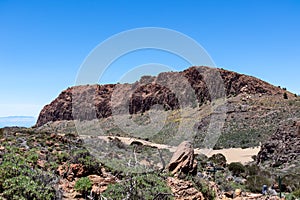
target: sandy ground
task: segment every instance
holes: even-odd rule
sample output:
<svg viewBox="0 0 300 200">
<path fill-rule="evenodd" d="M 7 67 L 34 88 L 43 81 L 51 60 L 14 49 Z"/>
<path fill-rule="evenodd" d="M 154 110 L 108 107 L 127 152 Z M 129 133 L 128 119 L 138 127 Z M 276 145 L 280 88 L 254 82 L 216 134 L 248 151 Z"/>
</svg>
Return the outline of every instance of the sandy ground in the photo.
<svg viewBox="0 0 300 200">
<path fill-rule="evenodd" d="M 211 156 L 214 154 L 220 153 L 224 155 L 226 157 L 227 161 L 227 163 L 236 162 L 240 162 L 244 164 L 248 162 L 253 161 L 252 157 L 253 155 L 257 155 L 260 150 L 260 147 L 256 147 L 254 148 L 244 148 L 246 149 L 238 148 L 233 148 L 217 150 L 201 149 L 197 149 L 196 148 L 195 153 L 202 153 L 210 157 Z"/>
<path fill-rule="evenodd" d="M 233 148 L 217 150 L 207 149 L 196 149 L 194 150 L 196 154 L 200 154 L 200 153 L 204 154 L 209 157 L 213 155 L 214 154 L 220 153 L 224 155 L 227 159 L 227 163 L 236 162 L 240 162 L 244 164 L 248 162 L 253 161 L 252 157 L 253 155 L 257 155 L 260 150 L 260 147 L 257 147 L 253 148 L 244 148 L 246 149 L 238 148 Z M 126 137 L 103 136 L 97 136 L 97 138 L 107 141 L 114 138 L 118 138 L 121 142 L 127 145 L 129 145 L 133 142 L 135 141 L 140 142 L 144 145 L 160 148 L 158 149 L 168 149 L 172 152 L 175 152 L 177 147 L 161 144 L 154 143 L 147 141 L 139 139 L 132 138 Z M 84 138 L 89 136 L 80 136 Z"/>
</svg>

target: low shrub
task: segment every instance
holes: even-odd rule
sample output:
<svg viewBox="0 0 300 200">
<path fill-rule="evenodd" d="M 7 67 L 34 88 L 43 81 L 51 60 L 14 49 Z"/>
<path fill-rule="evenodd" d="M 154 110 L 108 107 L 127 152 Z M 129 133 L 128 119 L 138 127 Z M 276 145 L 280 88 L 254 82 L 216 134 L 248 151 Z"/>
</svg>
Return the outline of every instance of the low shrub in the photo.
<svg viewBox="0 0 300 200">
<path fill-rule="evenodd" d="M 262 186 L 265 185 L 270 186 L 271 184 L 271 180 L 263 176 L 253 175 L 255 176 L 249 176 L 247 179 L 246 184 L 246 188 L 250 190 L 251 192 L 260 193 L 262 190 Z"/>
<path fill-rule="evenodd" d="M 40 182 L 33 179 L 32 177 L 28 176 L 21 175 L 16 177 L 15 177 L 5 180 L 3 184 L 3 190 L 4 188 L 3 196 L 8 199 L 18 200 L 29 199 L 37 200 L 41 199 L 48 200 L 54 199 L 55 195 L 55 193 L 54 189 L 50 186 L 44 185 L 45 184 L 40 184 Z"/>
<path fill-rule="evenodd" d="M 241 175 L 240 174 L 245 172 L 245 168 L 242 163 L 238 162 L 233 162 L 229 164 L 228 167 L 229 171 L 233 172 L 232 173 L 232 175 L 237 176 Z"/>
<path fill-rule="evenodd" d="M 195 188 L 202 193 L 205 199 L 207 199 L 214 200 L 216 197 L 214 190 L 210 188 L 208 182 L 207 182 L 203 179 L 199 177 L 192 177 L 191 180 L 193 183 Z"/>
<path fill-rule="evenodd" d="M 83 177 L 79 179 L 78 179 L 75 184 L 74 189 L 78 192 L 85 196 L 89 193 L 92 188 L 92 183 L 88 177 Z"/>
<path fill-rule="evenodd" d="M 209 159 L 208 157 L 208 161 L 212 162 L 216 165 L 223 166 L 225 167 L 226 166 L 226 162 L 227 162 L 226 158 L 223 154 L 219 153 L 217 154 L 215 154 L 210 157 Z"/>
<path fill-rule="evenodd" d="M 36 160 L 36 156 L 32 159 L 25 158 L 15 153 L 12 148 L 7 148 L 13 152 L 7 152 L 3 157 L 2 162 L 0 166 L 0 191 L 3 192 L 2 196 L 8 199 L 43 199 L 47 200 L 54 199 L 55 195 L 54 185 L 56 182 L 55 176 L 43 171 L 39 169 L 33 169 L 30 165 L 33 160 Z"/>
<path fill-rule="evenodd" d="M 156 174 L 138 174 L 140 175 L 130 176 L 123 181 L 118 183 L 109 185 L 108 189 L 103 193 L 103 197 L 109 197 L 109 199 L 113 199 L 117 200 L 126 198 L 127 199 L 135 200 L 158 199 L 172 199 L 171 192 L 170 188 L 167 185 L 163 177 Z"/>
<path fill-rule="evenodd" d="M 300 198 L 300 189 L 297 190 L 292 193 L 295 197 Z"/>
</svg>

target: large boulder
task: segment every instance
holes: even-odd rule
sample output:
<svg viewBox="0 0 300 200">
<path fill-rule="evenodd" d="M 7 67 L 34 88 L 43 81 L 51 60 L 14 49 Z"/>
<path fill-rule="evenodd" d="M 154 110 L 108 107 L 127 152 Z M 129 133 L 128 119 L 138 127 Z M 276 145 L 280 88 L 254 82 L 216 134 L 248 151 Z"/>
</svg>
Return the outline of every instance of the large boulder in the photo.
<svg viewBox="0 0 300 200">
<path fill-rule="evenodd" d="M 167 169 L 173 174 L 180 173 L 189 174 L 196 174 L 197 170 L 197 164 L 195 160 L 194 159 L 194 151 L 193 147 L 191 143 L 187 141 L 184 141 L 178 146 L 176 151 L 175 152 L 172 157 L 169 164 L 168 163 Z"/>
</svg>

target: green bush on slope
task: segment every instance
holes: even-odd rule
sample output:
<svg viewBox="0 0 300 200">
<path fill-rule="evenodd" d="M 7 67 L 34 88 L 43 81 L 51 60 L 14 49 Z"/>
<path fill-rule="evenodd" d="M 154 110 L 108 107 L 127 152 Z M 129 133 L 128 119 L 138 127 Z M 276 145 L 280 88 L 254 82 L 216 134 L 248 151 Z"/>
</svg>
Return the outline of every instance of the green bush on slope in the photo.
<svg viewBox="0 0 300 200">
<path fill-rule="evenodd" d="M 172 194 L 170 189 L 163 178 L 156 174 L 139 174 L 141 175 L 130 176 L 123 181 L 115 184 L 109 185 L 108 189 L 103 193 L 103 197 L 108 197 L 109 199 L 120 200 L 126 198 L 134 200 L 140 200 L 155 199 L 153 198 L 160 199 L 172 199 L 172 197 L 167 194 Z"/>
</svg>

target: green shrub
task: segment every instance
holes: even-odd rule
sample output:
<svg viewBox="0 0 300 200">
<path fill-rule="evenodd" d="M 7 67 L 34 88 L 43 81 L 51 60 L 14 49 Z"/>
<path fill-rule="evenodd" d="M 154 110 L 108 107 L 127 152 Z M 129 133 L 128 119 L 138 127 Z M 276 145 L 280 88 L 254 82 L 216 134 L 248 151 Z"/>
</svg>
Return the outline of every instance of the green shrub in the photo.
<svg viewBox="0 0 300 200">
<path fill-rule="evenodd" d="M 292 193 L 295 197 L 300 198 L 300 189 L 297 190 Z"/>
<path fill-rule="evenodd" d="M 83 177 L 79 179 L 78 179 L 75 184 L 74 189 L 78 192 L 84 195 L 87 195 L 92 188 L 92 183 L 88 177 Z"/>
<path fill-rule="evenodd" d="M 232 173 L 232 175 L 237 176 L 241 175 L 240 174 L 245 172 L 245 167 L 239 162 L 233 162 L 229 164 L 228 167 L 229 171 L 233 172 Z"/>
<path fill-rule="evenodd" d="M 6 152 L 3 156 L 1 165 L 0 166 L 0 191 L 3 192 L 3 197 L 10 199 L 54 199 L 55 195 L 54 184 L 56 185 L 55 176 L 43 171 L 39 169 L 31 169 L 32 162 L 36 162 L 36 157 L 35 152 L 33 153 L 29 151 L 27 152 L 29 157 L 26 158 L 20 155 L 17 148 L 6 146 Z"/>
<path fill-rule="evenodd" d="M 218 154 L 214 154 L 207 160 L 211 162 L 212 162 L 216 165 L 223 166 L 225 166 L 227 161 L 225 156 L 223 154 L 219 153 Z"/>
<path fill-rule="evenodd" d="M 245 166 L 245 170 L 247 174 L 247 175 L 251 176 L 256 175 L 260 173 L 260 169 L 257 165 L 253 164 L 254 165 L 247 165 Z"/>
<path fill-rule="evenodd" d="M 76 149 L 78 150 L 74 150 L 71 154 L 71 158 L 72 158 L 70 162 L 73 163 L 78 163 L 84 165 L 87 169 L 88 172 L 89 170 L 89 173 L 97 174 L 101 174 L 100 168 L 100 164 L 90 153 L 87 149 Z"/>
<path fill-rule="evenodd" d="M 262 189 L 263 184 L 264 185 L 266 185 L 270 186 L 271 182 L 271 180 L 263 176 L 253 175 L 255 176 L 251 176 L 247 178 L 246 184 L 246 188 L 250 190 L 252 192 L 260 193 Z"/>
<path fill-rule="evenodd" d="M 203 154 L 199 154 L 195 156 L 195 160 L 197 161 L 197 166 L 198 170 L 202 170 L 206 165 L 208 160 L 208 157 L 205 155 Z"/>
<path fill-rule="evenodd" d="M 27 162 L 34 164 L 36 164 L 39 157 L 38 152 L 37 154 L 35 149 L 30 149 L 32 150 L 27 151 L 24 156 L 25 156 Z"/>
<path fill-rule="evenodd" d="M 292 194 L 289 194 L 285 195 L 285 200 L 298 200 L 296 196 L 291 193 Z"/>
<path fill-rule="evenodd" d="M 21 176 L 14 177 L 10 179 L 5 180 L 3 184 L 3 190 L 4 188 L 3 196 L 8 199 L 13 199 L 17 200 L 26 199 L 38 200 L 40 199 L 49 200 L 54 199 L 55 193 L 54 189 L 50 186 L 42 185 L 37 181 L 33 180 L 32 178 L 28 176 L 20 175 Z"/>
<path fill-rule="evenodd" d="M 288 186 L 294 191 L 297 191 L 295 190 L 300 189 L 300 174 L 298 173 L 289 172 L 289 173 L 282 177 L 282 183 Z M 297 167 L 295 170 L 299 170 Z"/>
<path fill-rule="evenodd" d="M 203 179 L 199 177 L 192 177 L 191 180 L 193 183 L 195 188 L 202 193 L 205 199 L 214 200 L 216 197 L 214 190 L 210 188 L 208 182 L 207 182 Z"/>
<path fill-rule="evenodd" d="M 61 164 L 62 163 L 67 161 L 69 156 L 66 152 L 60 152 L 62 153 L 57 153 L 56 157 L 56 161 Z"/>
<path fill-rule="evenodd" d="M 120 200 L 125 198 L 133 200 L 137 200 L 160 199 L 172 199 L 171 193 L 170 189 L 163 178 L 156 174 L 139 174 L 141 175 L 131 176 L 119 183 L 109 185 L 108 189 L 102 195 L 109 198 L 109 199 Z"/>
</svg>

